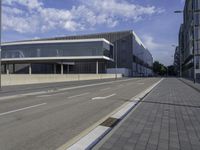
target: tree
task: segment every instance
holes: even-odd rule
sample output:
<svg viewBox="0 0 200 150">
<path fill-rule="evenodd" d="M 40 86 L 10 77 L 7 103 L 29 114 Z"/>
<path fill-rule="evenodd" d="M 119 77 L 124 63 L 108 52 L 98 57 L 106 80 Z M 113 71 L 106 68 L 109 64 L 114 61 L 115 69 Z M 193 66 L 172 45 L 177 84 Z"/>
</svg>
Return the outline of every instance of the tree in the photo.
<svg viewBox="0 0 200 150">
<path fill-rule="evenodd" d="M 168 75 L 171 76 L 176 76 L 177 75 L 175 71 L 175 69 L 173 65 L 169 66 L 168 67 Z"/>
<path fill-rule="evenodd" d="M 156 75 L 162 76 L 167 75 L 167 67 L 166 67 L 162 64 L 158 62 L 160 61 L 155 61 L 153 64 L 153 70 Z"/>
</svg>

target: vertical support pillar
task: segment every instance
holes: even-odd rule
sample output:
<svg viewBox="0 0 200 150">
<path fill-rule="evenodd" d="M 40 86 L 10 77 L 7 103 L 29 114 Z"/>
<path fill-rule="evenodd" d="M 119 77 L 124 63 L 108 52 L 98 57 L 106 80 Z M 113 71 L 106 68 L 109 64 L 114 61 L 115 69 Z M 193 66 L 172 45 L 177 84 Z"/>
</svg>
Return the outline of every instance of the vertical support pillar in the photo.
<svg viewBox="0 0 200 150">
<path fill-rule="evenodd" d="M 65 73 L 64 72 L 63 67 L 63 62 L 61 62 L 61 74 Z"/>
<path fill-rule="evenodd" d="M 33 74 L 32 73 L 32 66 L 33 65 L 29 64 L 29 75 Z"/>
<path fill-rule="evenodd" d="M 67 65 L 67 72 L 69 75 L 70 70 L 69 72 L 70 65 Z"/>
<path fill-rule="evenodd" d="M 107 62 L 105 62 L 105 73 L 107 73 Z"/>
<path fill-rule="evenodd" d="M 196 58 L 194 53 L 193 59 L 194 67 L 193 66 L 194 70 L 193 72 L 194 74 L 193 73 L 194 78 L 193 76 L 194 80 L 194 83 L 196 83 Z"/>
<path fill-rule="evenodd" d="M 9 72 L 9 64 L 6 64 L 6 73 L 8 76 Z"/>
<path fill-rule="evenodd" d="M 15 64 L 13 64 L 13 74 L 15 74 Z"/>
<path fill-rule="evenodd" d="M 57 71 L 56 65 L 55 63 L 54 66 L 54 74 L 56 74 L 56 69 Z"/>
<path fill-rule="evenodd" d="M 99 74 L 99 63 L 97 59 L 96 64 L 96 74 Z"/>
<path fill-rule="evenodd" d="M 4 69 L 3 73 L 6 74 L 6 64 L 4 64 Z"/>
</svg>

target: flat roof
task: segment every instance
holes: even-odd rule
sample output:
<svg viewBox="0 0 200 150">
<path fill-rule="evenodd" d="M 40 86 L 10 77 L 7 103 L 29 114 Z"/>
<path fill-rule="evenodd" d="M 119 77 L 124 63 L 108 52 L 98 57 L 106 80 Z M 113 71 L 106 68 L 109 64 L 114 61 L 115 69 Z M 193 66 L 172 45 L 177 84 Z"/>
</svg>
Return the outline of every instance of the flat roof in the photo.
<svg viewBox="0 0 200 150">
<path fill-rule="evenodd" d="M 32 61 L 36 62 L 41 61 L 39 62 L 44 61 L 69 61 L 69 60 L 71 61 L 76 60 L 74 61 L 79 60 L 103 60 L 114 61 L 113 59 L 105 56 L 68 56 L 70 57 L 66 56 L 68 57 L 35 57 L 19 58 L 2 58 L 2 60 L 0 61 L 5 62 L 31 62 L 29 61 L 34 62 Z"/>
<path fill-rule="evenodd" d="M 103 38 L 96 38 L 92 39 L 82 39 L 66 40 L 46 40 L 30 41 L 24 41 L 14 42 L 2 43 L 2 46 L 7 46 L 18 45 L 22 45 L 37 44 L 43 44 L 58 43 L 69 43 L 84 42 L 91 42 L 102 41 L 108 44 L 113 45 L 112 43 L 107 40 Z"/>
<path fill-rule="evenodd" d="M 138 44 L 142 45 L 146 50 L 147 48 L 146 47 L 141 40 L 133 30 L 132 32 L 135 37 L 135 41 L 136 40 Z"/>
</svg>

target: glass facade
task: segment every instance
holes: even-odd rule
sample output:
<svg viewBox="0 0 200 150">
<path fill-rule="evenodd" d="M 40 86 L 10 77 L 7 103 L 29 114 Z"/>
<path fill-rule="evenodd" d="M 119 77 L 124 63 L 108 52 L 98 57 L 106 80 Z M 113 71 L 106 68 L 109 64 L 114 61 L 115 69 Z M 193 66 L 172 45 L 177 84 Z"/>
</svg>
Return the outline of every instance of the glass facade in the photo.
<svg viewBox="0 0 200 150">
<path fill-rule="evenodd" d="M 135 38 L 135 34 L 133 34 L 133 30 L 129 30 L 125 31 L 112 32 L 100 33 L 92 34 L 80 35 L 76 35 L 60 37 L 52 38 L 48 39 L 50 40 L 60 40 L 67 39 L 65 40 L 84 39 L 96 39 L 103 38 L 109 41 L 114 44 L 114 62 L 109 62 L 107 66 L 107 69 L 109 69 L 108 73 L 115 73 L 116 71 L 115 67 L 117 67 L 117 73 L 121 73 L 125 76 L 133 76 L 144 75 L 149 76 L 147 75 L 152 75 L 152 67 L 153 59 L 151 55 L 147 49 L 142 53 L 140 47 L 137 47 L 137 42 Z M 143 73 L 139 73 L 139 69 L 140 70 L 144 69 Z M 136 55 L 137 52 L 137 57 Z M 147 59 L 145 58 L 148 57 Z"/>
<path fill-rule="evenodd" d="M 67 56 L 71 57 L 76 56 L 77 58 L 83 56 L 106 56 L 113 59 L 111 61 L 99 60 L 98 61 L 103 63 L 104 72 L 106 71 L 109 73 L 115 73 L 116 71 L 115 67 L 117 67 L 117 73 L 121 73 L 125 76 L 148 76 L 152 75 L 152 66 L 153 60 L 152 56 L 148 50 L 143 45 L 139 39 L 136 35 L 131 29 L 127 31 L 111 32 L 104 33 L 100 33 L 84 35 L 80 35 L 60 37 L 46 39 L 42 39 L 34 40 L 33 42 L 49 41 L 49 44 L 45 44 L 39 45 L 41 44 L 33 45 L 35 44 L 26 45 L 12 46 L 8 46 L 4 45 L 3 50 L 3 58 L 33 58 L 44 57 L 48 58 L 49 57 L 67 57 Z M 80 61 L 81 65 L 85 64 L 81 68 L 95 68 L 96 64 L 96 59 Z M 89 41 L 93 39 L 99 39 L 101 41 L 79 43 L 80 42 L 70 43 L 52 43 L 52 41 L 71 40 L 76 40 L 78 41 L 83 40 L 87 40 Z M 92 61 L 89 64 L 94 63 L 90 67 L 86 61 Z M 71 66 L 74 71 L 77 67 L 77 63 L 75 66 Z M 83 69 L 78 69 L 77 68 L 78 72 Z M 86 69 L 89 70 L 95 70 L 93 69 Z M 101 39 L 106 39 L 102 41 Z M 110 42 L 106 42 L 106 40 Z M 112 44 L 108 43 L 111 42 Z"/>
<path fill-rule="evenodd" d="M 45 57 L 60 57 L 87 56 L 105 56 L 111 58 L 113 58 L 113 46 L 103 41 L 94 41 L 90 42 L 78 42 L 56 43 L 32 44 L 9 45 L 2 46 L 2 58 L 26 58 Z"/>
<path fill-rule="evenodd" d="M 200 45 L 200 11 L 199 13 L 200 5 L 200 0 L 187 0 L 185 1 L 184 14 L 184 20 L 179 32 L 179 48 L 181 52 L 181 69 L 182 74 L 184 77 L 195 78 L 194 73 L 194 71 L 195 69 L 199 69 L 199 65 Z"/>
<path fill-rule="evenodd" d="M 136 35 L 134 33 L 133 40 L 133 68 L 135 68 L 135 70 L 134 71 L 136 76 L 149 76 L 153 75 L 152 69 L 153 65 L 153 58 L 151 54 L 148 50 L 142 43 Z"/>
</svg>

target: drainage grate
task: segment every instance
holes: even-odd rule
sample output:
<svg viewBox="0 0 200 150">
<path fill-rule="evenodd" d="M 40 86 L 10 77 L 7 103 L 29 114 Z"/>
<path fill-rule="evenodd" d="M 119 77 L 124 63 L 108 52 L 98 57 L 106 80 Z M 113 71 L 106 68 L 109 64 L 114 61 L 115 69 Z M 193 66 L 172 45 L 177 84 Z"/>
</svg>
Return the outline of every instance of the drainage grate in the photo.
<svg viewBox="0 0 200 150">
<path fill-rule="evenodd" d="M 112 128 L 117 125 L 120 120 L 115 118 L 111 118 L 111 117 L 107 119 L 102 123 L 99 125 L 103 126 L 110 127 Z"/>
</svg>

